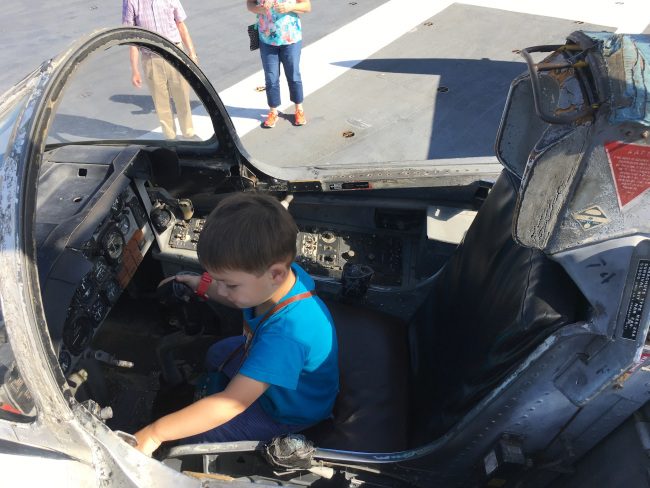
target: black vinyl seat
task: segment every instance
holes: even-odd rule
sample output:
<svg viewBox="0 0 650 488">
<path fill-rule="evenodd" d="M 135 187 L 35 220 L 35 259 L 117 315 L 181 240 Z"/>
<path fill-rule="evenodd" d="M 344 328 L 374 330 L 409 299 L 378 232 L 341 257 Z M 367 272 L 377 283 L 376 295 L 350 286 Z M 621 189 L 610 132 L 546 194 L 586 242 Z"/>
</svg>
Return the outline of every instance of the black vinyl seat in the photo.
<svg viewBox="0 0 650 488">
<path fill-rule="evenodd" d="M 340 348 L 341 390 L 335 406 L 334 419 L 307 433 L 321 447 L 354 451 L 381 452 L 397 451 L 431 442 L 447 431 L 484 397 L 495 388 L 539 345 L 558 328 L 575 322 L 584 300 L 574 284 L 561 267 L 539 251 L 522 247 L 513 241 L 511 232 L 517 192 L 518 180 L 504 172 L 496 182 L 461 244 L 435 279 L 427 298 L 407 324 L 385 314 L 336 303 L 328 303 L 336 324 Z"/>
<path fill-rule="evenodd" d="M 574 323 L 585 301 L 580 292 L 561 266 L 547 257 L 540 251 L 519 246 L 512 238 L 512 224 L 519 180 L 504 171 L 496 182 L 461 244 L 437 277 L 428 298 L 410 321 L 412 377 L 412 441 L 416 443 L 429 441 L 445 432 L 520 365 L 531 352 L 560 327 Z"/>
<path fill-rule="evenodd" d="M 409 386 L 409 356 L 406 323 L 386 314 L 359 307 L 325 300 L 336 325 L 339 348 L 340 390 L 334 407 L 333 418 L 307 431 L 306 435 L 320 447 L 365 452 L 388 452 L 406 449 L 408 444 Z"/>
</svg>

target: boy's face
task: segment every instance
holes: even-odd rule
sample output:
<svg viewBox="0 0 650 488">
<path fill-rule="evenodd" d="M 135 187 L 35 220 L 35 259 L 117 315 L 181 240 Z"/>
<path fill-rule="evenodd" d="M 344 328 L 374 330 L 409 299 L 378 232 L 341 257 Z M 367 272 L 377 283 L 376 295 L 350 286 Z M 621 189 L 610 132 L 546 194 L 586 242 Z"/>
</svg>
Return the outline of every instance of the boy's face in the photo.
<svg viewBox="0 0 650 488">
<path fill-rule="evenodd" d="M 248 272 L 235 270 L 208 271 L 215 281 L 218 294 L 225 298 L 238 308 L 248 308 L 255 307 L 264 303 L 272 297 L 275 292 L 284 282 L 290 270 L 284 265 L 273 265 L 260 276 Z"/>
</svg>

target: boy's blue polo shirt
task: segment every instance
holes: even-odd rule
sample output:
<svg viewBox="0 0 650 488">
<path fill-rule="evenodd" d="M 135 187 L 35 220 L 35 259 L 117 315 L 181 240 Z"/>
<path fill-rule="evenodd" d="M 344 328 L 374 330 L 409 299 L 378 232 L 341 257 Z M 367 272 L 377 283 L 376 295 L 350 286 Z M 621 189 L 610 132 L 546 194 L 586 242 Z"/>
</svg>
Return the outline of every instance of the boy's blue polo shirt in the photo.
<svg viewBox="0 0 650 488">
<path fill-rule="evenodd" d="M 289 304 L 270 317 L 256 330 L 262 317 L 253 317 L 253 308 L 243 309 L 244 316 L 251 328 L 255 332 L 247 358 L 238 373 L 270 385 L 259 401 L 263 409 L 276 421 L 288 424 L 312 424 L 327 418 L 331 413 L 339 385 L 337 338 L 332 318 L 327 308 L 319 298 L 315 296 Z M 292 266 L 297 281 L 283 299 L 315 289 L 314 280 L 295 262 Z"/>
</svg>

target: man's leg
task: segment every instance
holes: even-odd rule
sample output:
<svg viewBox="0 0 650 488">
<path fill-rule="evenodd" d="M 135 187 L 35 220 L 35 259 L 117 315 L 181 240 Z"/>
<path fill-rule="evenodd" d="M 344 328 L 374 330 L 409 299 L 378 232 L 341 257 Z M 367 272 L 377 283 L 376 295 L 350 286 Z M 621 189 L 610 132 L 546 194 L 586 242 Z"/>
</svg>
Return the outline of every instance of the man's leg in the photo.
<svg viewBox="0 0 650 488">
<path fill-rule="evenodd" d="M 195 135 L 193 125 L 191 108 L 189 98 L 189 85 L 182 75 L 173 67 L 166 63 L 165 69 L 166 70 L 169 89 L 172 96 L 178 117 L 181 132 L 184 137 L 191 137 Z"/>
<path fill-rule="evenodd" d="M 166 62 L 162 58 L 145 54 L 142 58 L 142 64 L 146 82 L 149 88 L 165 139 L 174 139 L 176 135 L 175 125 L 169 99 L 169 94 L 164 66 Z"/>
</svg>

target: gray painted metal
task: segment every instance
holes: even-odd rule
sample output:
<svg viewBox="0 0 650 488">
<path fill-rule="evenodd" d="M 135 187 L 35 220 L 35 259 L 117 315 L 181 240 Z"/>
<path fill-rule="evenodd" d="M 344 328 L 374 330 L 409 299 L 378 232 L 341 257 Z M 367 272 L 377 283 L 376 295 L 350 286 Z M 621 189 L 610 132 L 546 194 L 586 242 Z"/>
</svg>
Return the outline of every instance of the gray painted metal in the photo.
<svg viewBox="0 0 650 488">
<path fill-rule="evenodd" d="M 540 249 L 552 255 L 576 247 L 634 234 L 650 235 L 650 224 L 647 218 L 650 207 L 650 192 L 645 191 L 648 181 L 647 169 L 643 169 L 643 154 L 637 157 L 638 161 L 617 182 L 614 176 L 612 157 L 605 145 L 615 142 L 623 146 L 647 152 L 650 135 L 650 124 L 646 119 L 646 101 L 650 71 L 636 68 L 648 54 L 648 36 L 633 36 L 634 44 L 622 41 L 621 36 L 598 33 L 589 36 L 577 35 L 573 38 L 587 49 L 587 62 L 594 74 L 599 108 L 594 117 L 583 118 L 568 126 L 548 127 L 545 135 L 532 154 L 523 173 L 519 209 L 515 226 L 515 237 L 524 245 Z M 557 83 L 554 92 L 549 93 L 549 99 L 561 93 L 570 93 L 563 104 L 556 98 L 552 103 L 561 111 L 594 103 L 587 98 L 588 90 L 572 90 L 567 83 L 577 76 L 565 70 L 563 75 L 546 75 L 549 82 Z M 598 214 L 598 225 L 585 226 L 579 215 L 591 212 Z M 630 184 L 635 188 L 640 185 L 639 191 L 629 202 L 625 198 Z M 631 110 L 617 108 L 624 102 Z M 555 61 L 560 58 L 552 54 L 548 59 Z M 605 80 L 624 80 L 606 84 Z"/>
</svg>

